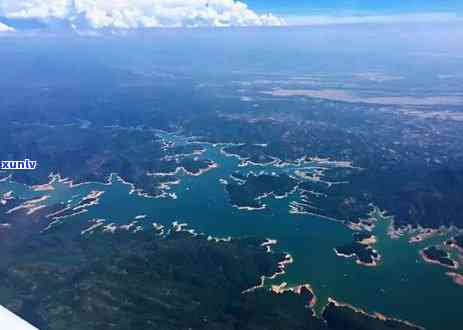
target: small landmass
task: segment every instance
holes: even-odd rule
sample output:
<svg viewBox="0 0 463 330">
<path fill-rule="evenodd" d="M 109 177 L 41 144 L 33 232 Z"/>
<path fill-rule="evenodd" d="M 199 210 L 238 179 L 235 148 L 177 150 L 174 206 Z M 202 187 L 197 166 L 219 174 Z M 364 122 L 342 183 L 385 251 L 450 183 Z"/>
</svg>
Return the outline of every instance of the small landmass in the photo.
<svg viewBox="0 0 463 330">
<path fill-rule="evenodd" d="M 285 174 L 260 174 L 258 175 L 251 173 L 246 176 L 242 176 L 235 173 L 231 178 L 238 178 L 239 181 L 235 180 L 231 181 L 225 186 L 230 198 L 231 204 L 239 209 L 254 210 L 264 209 L 266 206 L 260 201 L 264 198 L 271 196 L 278 198 L 284 198 L 297 188 L 298 181 Z"/>
<path fill-rule="evenodd" d="M 277 158 L 269 156 L 266 151 L 267 145 L 257 144 L 242 144 L 238 145 L 225 146 L 221 149 L 221 153 L 227 156 L 232 156 L 237 158 L 241 161 L 239 166 L 243 167 L 248 165 L 252 165 L 265 166 L 273 164 L 279 161 Z"/>
<path fill-rule="evenodd" d="M 334 250 L 337 256 L 349 258 L 356 257 L 356 263 L 361 265 L 368 266 L 377 266 L 379 261 L 381 260 L 381 255 L 374 249 L 372 247 L 376 242 L 376 237 L 369 232 L 362 231 L 364 232 L 354 232 L 353 237 L 354 241 L 351 243 L 337 247 Z"/>
<path fill-rule="evenodd" d="M 419 253 L 426 262 L 438 264 L 445 267 L 449 268 L 454 269 L 458 268 L 458 263 L 450 258 L 450 256 L 448 252 L 436 246 L 433 246 L 422 249 Z"/>
</svg>

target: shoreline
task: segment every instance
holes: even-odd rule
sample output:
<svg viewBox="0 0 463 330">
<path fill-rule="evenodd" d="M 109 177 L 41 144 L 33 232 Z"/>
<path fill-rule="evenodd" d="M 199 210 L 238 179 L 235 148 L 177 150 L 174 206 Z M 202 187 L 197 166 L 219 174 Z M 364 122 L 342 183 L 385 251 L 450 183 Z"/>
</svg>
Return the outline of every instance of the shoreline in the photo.
<svg viewBox="0 0 463 330">
<path fill-rule="evenodd" d="M 40 197 L 30 199 L 25 201 L 19 205 L 13 208 L 6 211 L 6 214 L 10 214 L 16 212 L 20 210 L 25 209 L 27 210 L 27 215 L 30 215 L 37 211 L 46 207 L 45 203 L 41 205 L 36 205 L 47 200 L 52 196 L 48 195 L 45 195 Z"/>
<path fill-rule="evenodd" d="M 455 272 L 447 272 L 446 275 L 452 278 L 453 282 L 458 285 L 461 286 L 463 286 L 463 275 Z"/>
<path fill-rule="evenodd" d="M 273 293 L 277 294 L 281 294 L 287 292 L 292 292 L 301 296 L 302 290 L 306 289 L 305 290 L 309 291 L 313 298 L 309 301 L 308 306 L 313 309 L 317 302 L 317 298 L 311 285 L 307 283 L 291 287 L 288 287 L 288 286 L 287 282 L 282 282 L 281 284 L 277 285 L 272 285 L 270 289 Z M 313 315 L 315 315 L 315 311 L 312 310 Z"/>
<path fill-rule="evenodd" d="M 336 247 L 333 249 L 335 253 L 338 257 L 342 257 L 347 259 L 356 258 L 356 264 L 368 267 L 375 267 L 379 266 L 379 262 L 381 261 L 382 257 L 376 250 L 372 249 L 372 252 L 376 253 L 378 257 L 371 256 L 372 260 L 372 262 L 371 263 L 367 263 L 360 260 L 357 254 L 354 252 L 350 254 L 344 254 L 339 252 Z"/>
<path fill-rule="evenodd" d="M 381 313 L 377 312 L 369 313 L 362 309 L 347 303 L 343 303 L 336 300 L 330 297 L 329 296 L 328 301 L 328 302 L 323 309 L 322 311 L 322 315 L 330 303 L 334 304 L 337 307 L 345 307 L 350 309 L 356 312 L 369 317 L 374 318 L 381 321 L 394 321 L 400 323 L 401 323 L 410 327 L 414 327 L 421 330 L 426 330 L 424 327 L 420 326 L 408 321 L 392 317 L 388 317 Z"/>
<path fill-rule="evenodd" d="M 294 263 L 294 258 L 288 253 L 286 253 L 284 259 L 278 262 L 277 265 L 277 272 L 269 276 L 263 275 L 260 278 L 260 282 L 259 284 L 255 286 L 242 291 L 242 295 L 256 290 L 264 287 L 265 286 L 265 282 L 268 278 L 268 280 L 272 280 L 286 273 L 286 267 L 291 264 Z M 275 245 L 274 240 L 267 239 L 263 244 L 267 244 L 265 245 L 260 245 L 267 248 L 267 253 L 273 253 L 273 249 L 269 249 L 269 245 Z"/>
</svg>

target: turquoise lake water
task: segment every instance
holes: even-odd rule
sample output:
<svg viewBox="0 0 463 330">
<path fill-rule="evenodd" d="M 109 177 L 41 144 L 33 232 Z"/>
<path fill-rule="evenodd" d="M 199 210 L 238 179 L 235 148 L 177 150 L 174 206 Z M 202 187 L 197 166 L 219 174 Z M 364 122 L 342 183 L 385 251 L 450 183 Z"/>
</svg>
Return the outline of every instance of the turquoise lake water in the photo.
<svg viewBox="0 0 463 330">
<path fill-rule="evenodd" d="M 91 190 L 105 190 L 98 206 L 90 207 L 88 213 L 64 219 L 61 225 L 80 222 L 85 223 L 92 218 L 103 218 L 118 224 L 130 223 L 136 215 L 147 215 L 146 219 L 140 220 L 148 226 L 153 222 L 168 224 L 174 221 L 184 222 L 197 231 L 216 236 L 255 236 L 279 240 L 275 250 L 289 252 L 296 261 L 286 269 L 286 273 L 267 285 L 287 282 L 291 285 L 310 283 L 318 299 L 317 311 L 320 312 L 329 297 L 374 312 L 381 312 L 388 316 L 407 320 L 430 329 L 458 329 L 463 323 L 461 308 L 463 297 L 463 287 L 457 285 L 446 275 L 447 269 L 424 262 L 418 254 L 420 249 L 435 242 L 441 242 L 446 237 L 437 237 L 418 244 L 409 244 L 407 237 L 393 240 L 386 235 L 390 220 L 380 219 L 374 231 L 379 241 L 374 248 L 380 252 L 382 259 L 378 267 L 368 267 L 357 265 L 354 259 L 341 258 L 335 255 L 333 248 L 352 241 L 352 231 L 340 223 L 311 215 L 289 215 L 289 201 L 298 199 L 298 195 L 294 194 L 285 199 L 266 198 L 267 209 L 258 211 L 244 211 L 231 207 L 224 185 L 218 180 L 227 179 L 235 170 L 246 171 L 286 172 L 290 174 L 295 170 L 295 165 L 279 168 L 271 166 L 265 167 L 254 166 L 238 167 L 239 160 L 233 157 L 226 157 L 220 153 L 220 146 L 210 146 L 202 157 L 215 160 L 220 166 L 198 177 L 181 175 L 181 184 L 172 187 L 172 192 L 177 193 L 178 199 L 162 198 L 157 199 L 141 197 L 134 194 L 129 195 L 130 186 L 114 179 L 111 185 L 91 183 L 71 188 L 63 184 L 54 184 L 55 190 L 47 192 L 34 192 L 24 186 L 9 182 L 0 182 L 0 192 L 13 190 L 17 196 L 28 197 L 50 195 L 47 204 L 71 200 L 76 203 Z"/>
</svg>

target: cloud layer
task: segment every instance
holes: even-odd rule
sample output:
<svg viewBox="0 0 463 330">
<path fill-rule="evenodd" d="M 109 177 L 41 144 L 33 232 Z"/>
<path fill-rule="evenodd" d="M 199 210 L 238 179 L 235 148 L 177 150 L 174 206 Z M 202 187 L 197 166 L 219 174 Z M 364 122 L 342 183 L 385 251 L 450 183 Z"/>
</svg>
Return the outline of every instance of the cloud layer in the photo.
<svg viewBox="0 0 463 330">
<path fill-rule="evenodd" d="M 76 29 L 84 28 L 97 29 L 128 29 L 166 27 L 199 27 L 214 26 L 218 27 L 237 26 L 255 26 L 282 25 L 283 21 L 271 14 L 259 15 L 242 2 L 233 0 L 0 0 L 0 16 L 17 19 L 33 19 L 42 21 L 46 23 L 56 20 L 67 22 Z"/>
</svg>

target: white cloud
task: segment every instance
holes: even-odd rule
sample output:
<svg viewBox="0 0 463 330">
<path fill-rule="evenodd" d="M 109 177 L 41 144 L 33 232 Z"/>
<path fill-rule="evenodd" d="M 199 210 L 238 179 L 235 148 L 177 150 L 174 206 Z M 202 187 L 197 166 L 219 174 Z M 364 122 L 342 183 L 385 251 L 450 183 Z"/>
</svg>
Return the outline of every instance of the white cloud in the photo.
<svg viewBox="0 0 463 330">
<path fill-rule="evenodd" d="M 56 18 L 63 18 L 68 12 L 69 6 L 71 2 L 67 0 L 0 0 L 0 13 L 1 13 L 10 18 L 47 18 L 51 17 Z"/>
<path fill-rule="evenodd" d="M 68 21 L 72 25 L 79 29 L 83 25 L 95 29 L 107 28 L 114 29 L 124 29 L 166 27 L 234 26 L 249 26 L 282 25 L 283 21 L 271 14 L 259 15 L 242 2 L 233 0 L 0 0 L 0 14 L 9 18 L 38 19 L 45 22 L 57 19 Z"/>
<path fill-rule="evenodd" d="M 14 29 L 0 22 L 0 33 L 5 32 L 10 32 L 14 31 Z"/>
</svg>

